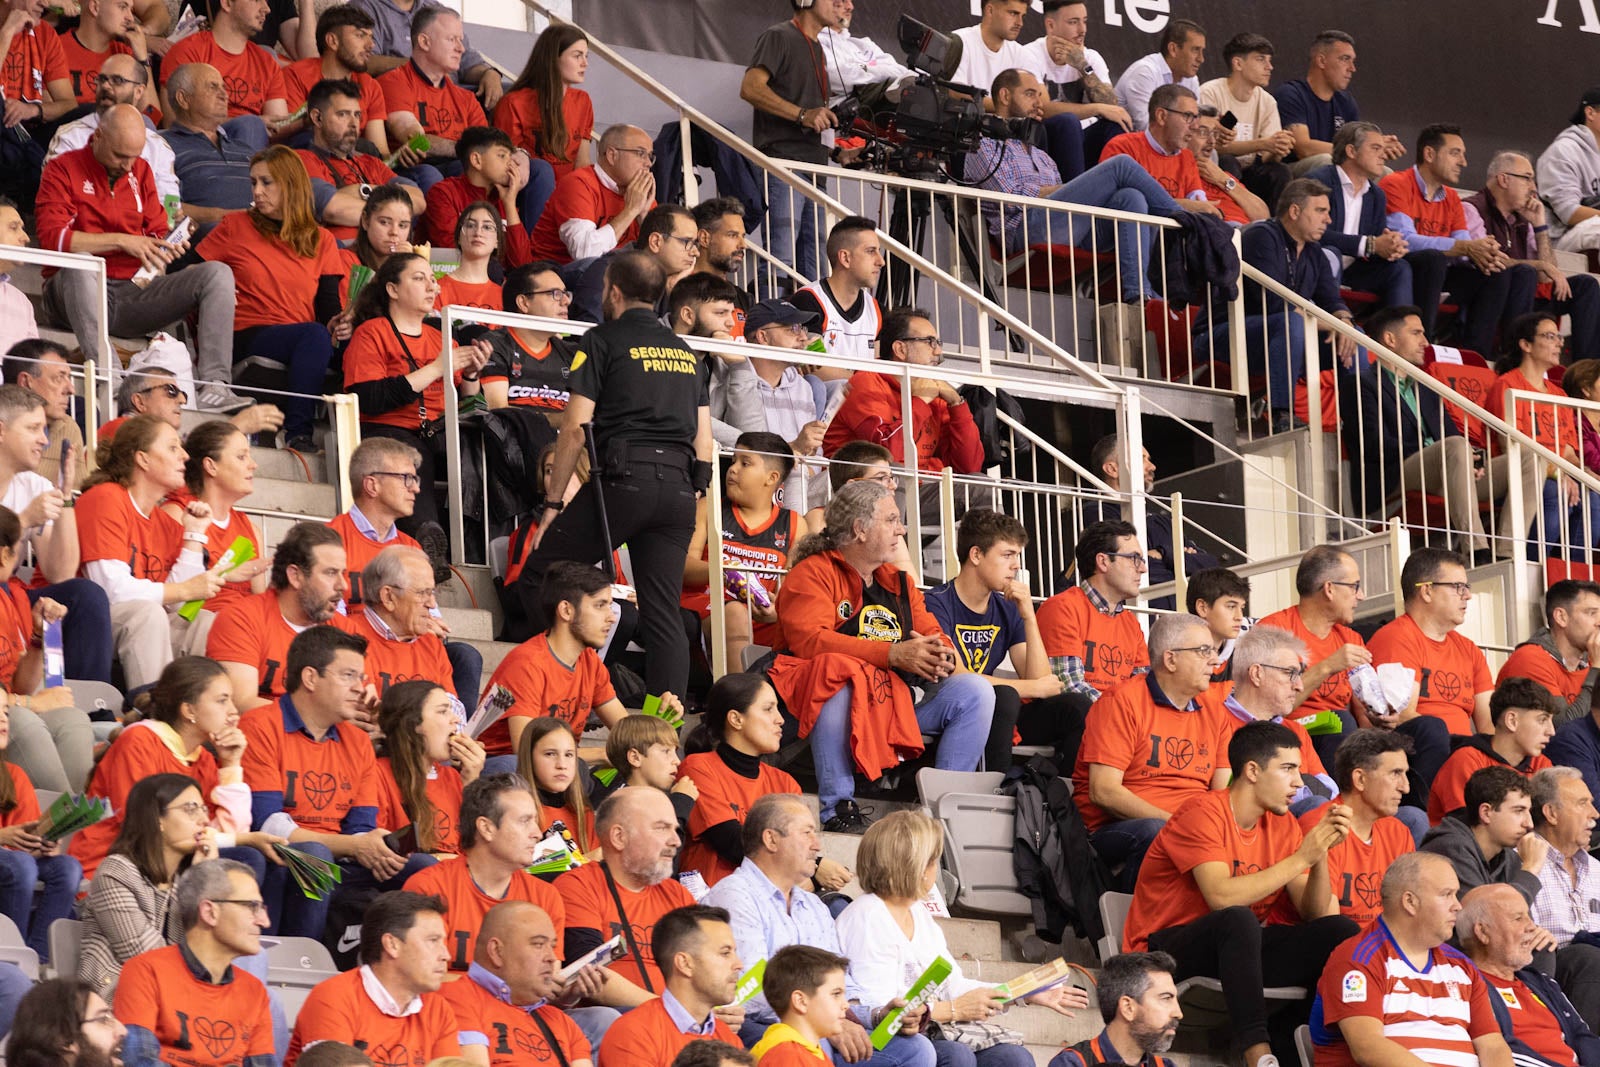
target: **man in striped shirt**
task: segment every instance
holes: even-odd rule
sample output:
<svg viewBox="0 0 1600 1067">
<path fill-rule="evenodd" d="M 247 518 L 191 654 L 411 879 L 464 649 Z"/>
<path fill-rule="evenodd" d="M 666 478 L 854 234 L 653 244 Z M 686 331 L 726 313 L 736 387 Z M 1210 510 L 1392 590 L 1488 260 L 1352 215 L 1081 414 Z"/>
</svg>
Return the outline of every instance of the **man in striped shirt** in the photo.
<svg viewBox="0 0 1600 1067">
<path fill-rule="evenodd" d="M 1382 914 L 1360 933 L 1333 951 L 1323 972 L 1312 1017 L 1318 1067 L 1365 1067 L 1378 1064 L 1422 1063 L 1450 1067 L 1511 1067 L 1514 1060 L 1494 1015 L 1483 978 L 1463 954 L 1448 945 L 1460 909 L 1456 872 L 1446 859 L 1427 853 L 1410 853 L 1395 859 L 1386 872 L 1381 887 Z"/>
</svg>

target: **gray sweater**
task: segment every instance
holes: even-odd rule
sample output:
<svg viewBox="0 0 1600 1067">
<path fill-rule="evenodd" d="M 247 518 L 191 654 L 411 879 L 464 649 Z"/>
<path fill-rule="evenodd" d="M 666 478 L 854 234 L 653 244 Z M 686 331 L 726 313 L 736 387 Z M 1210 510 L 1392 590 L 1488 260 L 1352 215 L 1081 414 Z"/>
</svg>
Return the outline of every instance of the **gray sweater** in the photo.
<svg viewBox="0 0 1600 1067">
<path fill-rule="evenodd" d="M 1423 839 L 1419 850 L 1438 854 L 1449 860 L 1456 872 L 1460 883 L 1459 895 L 1464 897 L 1469 890 L 1481 885 L 1503 883 L 1516 887 L 1531 905 L 1541 888 L 1541 883 L 1535 874 L 1523 870 L 1520 857 L 1515 849 L 1505 848 L 1491 861 L 1486 860 L 1470 828 L 1458 812 L 1444 817 L 1439 825 L 1430 829 Z"/>
<path fill-rule="evenodd" d="M 1569 227 L 1567 221 L 1585 198 L 1600 196 L 1600 149 L 1592 132 L 1585 125 L 1573 125 L 1562 130 L 1537 160 L 1536 173 L 1541 195 L 1552 211 L 1546 218 L 1551 227 L 1550 235 L 1553 240 L 1559 238 Z"/>
</svg>

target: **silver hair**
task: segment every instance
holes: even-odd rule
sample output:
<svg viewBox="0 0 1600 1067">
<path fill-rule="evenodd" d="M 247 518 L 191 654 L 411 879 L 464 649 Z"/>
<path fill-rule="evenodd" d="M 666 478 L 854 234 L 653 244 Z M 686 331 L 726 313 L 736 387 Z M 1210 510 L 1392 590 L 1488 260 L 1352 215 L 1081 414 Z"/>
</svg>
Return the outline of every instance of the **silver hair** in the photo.
<svg viewBox="0 0 1600 1067">
<path fill-rule="evenodd" d="M 1380 896 L 1383 910 L 1387 911 L 1398 907 L 1400 899 L 1403 894 L 1417 890 L 1424 865 L 1437 862 L 1449 866 L 1450 861 L 1444 856 L 1429 852 L 1414 851 L 1403 855 L 1391 861 L 1383 876 L 1380 889 Z"/>
<path fill-rule="evenodd" d="M 1297 595 L 1303 598 L 1319 593 L 1326 582 L 1336 580 L 1346 561 L 1355 558 L 1348 553 L 1333 546 L 1321 545 L 1308 550 L 1302 557 L 1295 574 L 1295 583 Z"/>
<path fill-rule="evenodd" d="M 177 107 L 177 94 L 182 93 L 192 97 L 197 88 L 198 70 L 208 64 L 200 63 L 187 63 L 179 66 L 167 76 L 166 85 L 169 100 Z"/>
<path fill-rule="evenodd" d="M 1504 895 L 1499 890 L 1519 893 L 1515 887 L 1506 883 L 1490 883 L 1473 888 L 1461 898 L 1461 906 L 1455 920 L 1455 935 L 1463 950 L 1471 957 L 1486 945 L 1476 937 L 1476 928 L 1480 923 L 1492 927 L 1497 923 L 1496 901 Z"/>
<path fill-rule="evenodd" d="M 134 414 L 132 397 L 162 382 L 175 382 L 175 375 L 165 368 L 151 366 L 138 371 L 129 372 L 122 378 L 117 395 L 118 409 L 121 414 Z"/>
<path fill-rule="evenodd" d="M 416 559 L 427 565 L 427 556 L 419 549 L 408 546 L 394 545 L 381 550 L 362 571 L 363 594 L 368 603 L 377 603 L 382 587 L 406 589 L 406 565 L 408 560 Z"/>
<path fill-rule="evenodd" d="M 1536 826 L 1547 826 L 1550 821 L 1543 815 L 1546 805 L 1561 805 L 1560 790 L 1562 782 L 1572 780 L 1584 782 L 1582 772 L 1572 766 L 1551 766 L 1536 772 L 1530 777 L 1532 815 Z"/>
<path fill-rule="evenodd" d="M 821 532 L 804 538 L 795 551 L 790 563 L 791 568 L 808 556 L 836 549 L 849 542 L 855 536 L 857 524 L 871 524 L 880 501 L 893 497 L 893 491 L 876 481 L 861 479 L 847 483 L 834 493 L 825 510 L 825 526 Z"/>
<path fill-rule="evenodd" d="M 749 807 L 741 833 L 741 841 L 745 855 L 754 857 L 762 853 L 765 832 L 770 829 L 780 831 L 797 813 L 814 823 L 815 818 L 805 800 L 797 794 L 769 793 L 760 797 Z"/>
<path fill-rule="evenodd" d="M 598 154 L 602 155 L 610 149 L 622 147 L 624 140 L 634 131 L 643 132 L 639 127 L 625 123 L 618 123 L 610 126 L 602 133 L 598 149 Z"/>
<path fill-rule="evenodd" d="M 416 448 L 392 438 L 377 437 L 365 439 L 351 454 L 348 465 L 348 474 L 353 491 L 359 496 L 366 478 L 378 472 L 392 460 L 408 464 L 414 472 L 421 462 L 422 456 Z"/>
<path fill-rule="evenodd" d="M 1152 665 L 1158 664 L 1166 652 L 1179 647 L 1185 647 L 1183 643 L 1188 633 L 1195 628 L 1205 631 L 1208 643 L 1210 639 L 1209 629 L 1204 621 L 1197 616 L 1186 613 L 1173 613 L 1157 616 L 1152 623 L 1147 644 Z"/>
<path fill-rule="evenodd" d="M 1532 160 L 1530 156 L 1518 150 L 1504 149 L 1495 153 L 1488 164 L 1486 170 L 1487 177 L 1492 179 L 1511 169 L 1514 161 L 1521 161 L 1532 167 Z"/>
<path fill-rule="evenodd" d="M 1232 655 L 1232 673 L 1235 680 L 1246 678 L 1250 667 L 1260 664 L 1265 664 L 1285 651 L 1292 652 L 1302 663 L 1308 652 L 1303 641 L 1290 632 L 1275 626 L 1256 625 L 1242 635 L 1235 643 Z"/>
<path fill-rule="evenodd" d="M 187 932 L 198 924 L 200 907 L 203 902 L 228 898 L 231 893 L 230 875 L 237 873 L 242 874 L 254 882 L 255 874 L 246 864 L 230 859 L 216 859 L 195 864 L 180 876 L 174 889 L 182 929 Z"/>
</svg>

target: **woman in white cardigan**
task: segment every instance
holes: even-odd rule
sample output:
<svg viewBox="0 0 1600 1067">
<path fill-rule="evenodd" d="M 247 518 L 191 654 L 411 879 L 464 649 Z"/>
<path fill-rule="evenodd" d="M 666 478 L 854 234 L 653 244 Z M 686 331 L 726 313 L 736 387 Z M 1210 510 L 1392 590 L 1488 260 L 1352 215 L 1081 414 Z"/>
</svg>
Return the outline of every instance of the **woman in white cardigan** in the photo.
<svg viewBox="0 0 1600 1067">
<path fill-rule="evenodd" d="M 842 954 L 851 961 L 846 986 L 850 999 L 869 1004 L 884 1004 L 903 995 L 936 957 L 944 955 L 954 967 L 926 1004 L 933 1023 L 945 1025 L 993 1020 L 1004 1008 L 1003 995 L 992 985 L 964 977 L 934 917 L 921 903 L 935 884 L 943 843 L 938 824 L 921 812 L 897 811 L 873 823 L 859 845 L 856 867 L 864 896 L 851 903 L 836 920 Z M 1033 1057 L 1022 1045 L 1002 1042 L 977 1052 L 955 1040 L 934 1040 L 938 1067 L 1032 1067 Z M 1062 985 L 1040 992 L 1024 1002 L 1042 1005 L 1069 1016 L 1089 1003 L 1087 993 L 1076 986 Z"/>
</svg>

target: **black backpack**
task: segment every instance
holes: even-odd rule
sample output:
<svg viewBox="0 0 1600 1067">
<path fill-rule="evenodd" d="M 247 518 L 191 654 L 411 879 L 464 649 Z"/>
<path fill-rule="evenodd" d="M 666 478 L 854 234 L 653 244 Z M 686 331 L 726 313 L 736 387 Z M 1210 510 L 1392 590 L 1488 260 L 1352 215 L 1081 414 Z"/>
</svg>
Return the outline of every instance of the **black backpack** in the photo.
<svg viewBox="0 0 1600 1067">
<path fill-rule="evenodd" d="M 1092 848 L 1087 831 L 1066 782 L 1060 778 L 1055 764 L 1048 757 L 1036 756 L 1023 765 L 1010 769 L 1000 790 L 1016 800 L 1015 833 L 1013 864 L 1020 891 L 1032 901 L 1036 930 L 1042 939 L 1058 943 L 1069 925 L 1077 936 L 1096 944 L 1105 933 L 1098 906 L 1100 898 L 1111 886 L 1110 872 Z"/>
</svg>

